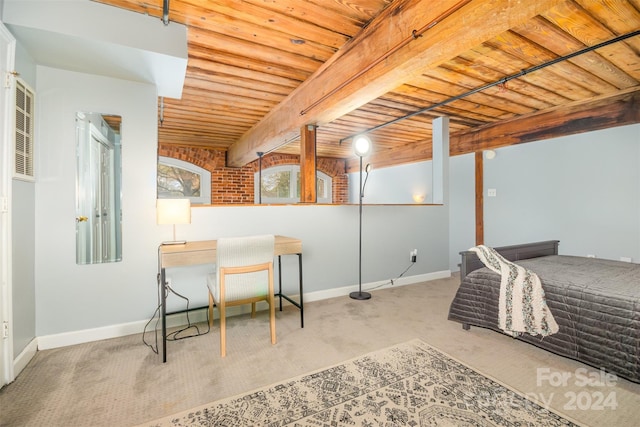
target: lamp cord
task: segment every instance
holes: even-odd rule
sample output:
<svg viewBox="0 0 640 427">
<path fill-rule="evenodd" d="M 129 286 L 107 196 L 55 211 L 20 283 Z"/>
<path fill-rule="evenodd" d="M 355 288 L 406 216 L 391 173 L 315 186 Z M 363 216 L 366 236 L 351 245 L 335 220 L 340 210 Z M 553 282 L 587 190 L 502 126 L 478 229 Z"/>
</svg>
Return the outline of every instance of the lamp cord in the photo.
<svg viewBox="0 0 640 427">
<path fill-rule="evenodd" d="M 411 262 L 407 268 L 397 277 L 374 287 L 366 290 L 369 291 L 374 290 L 387 285 L 390 284 L 393 286 L 395 284 L 394 281 L 399 279 L 404 276 L 404 274 L 416 263 L 412 262 Z"/>
<path fill-rule="evenodd" d="M 161 284 L 161 276 L 158 272 L 157 277 L 157 287 L 158 291 L 157 296 L 157 305 L 151 317 L 144 327 L 142 337 L 143 343 L 152 350 L 155 354 L 159 354 L 158 345 L 158 325 L 161 319 L 160 311 L 162 306 L 161 302 L 163 287 Z M 189 315 L 189 299 L 177 292 L 167 284 L 166 286 L 169 291 L 186 301 L 186 309 L 187 325 L 183 328 L 167 335 L 167 340 L 172 341 L 203 335 L 210 332 L 209 321 L 209 311 L 206 309 L 206 315 L 207 331 L 201 332 L 196 324 L 192 324 Z M 154 334 L 154 342 L 150 343 L 146 341 L 147 329 L 154 319 L 156 319 L 155 325 L 153 330 Z M 193 327 L 196 329 L 196 334 L 178 337 L 179 334 Z M 158 249 L 160 255 L 160 246 Z"/>
<path fill-rule="evenodd" d="M 171 286 L 167 285 L 167 287 L 172 293 L 186 301 L 186 311 L 187 325 L 183 328 L 173 332 L 167 335 L 167 340 L 172 341 L 198 336 L 206 334 L 210 331 L 209 322 L 209 312 L 207 309 L 207 330 L 202 333 L 196 324 L 192 324 L 189 315 L 189 304 L 190 302 L 188 298 L 175 291 Z M 196 332 L 195 334 L 179 337 L 178 335 L 183 332 L 191 328 L 195 328 Z"/>
<path fill-rule="evenodd" d="M 160 321 L 161 298 L 160 273 L 157 276 L 157 290 L 158 288 L 157 302 L 158 302 L 155 310 L 152 316 L 149 320 L 145 325 L 143 331 L 142 340 L 144 344 L 150 348 L 155 354 L 159 354 L 158 345 L 158 336 L 157 332 L 158 328 L 158 324 Z M 147 328 L 152 322 L 156 317 L 157 317 L 154 329 L 154 334 L 155 346 L 152 342 L 151 344 L 146 341 Z"/>
</svg>

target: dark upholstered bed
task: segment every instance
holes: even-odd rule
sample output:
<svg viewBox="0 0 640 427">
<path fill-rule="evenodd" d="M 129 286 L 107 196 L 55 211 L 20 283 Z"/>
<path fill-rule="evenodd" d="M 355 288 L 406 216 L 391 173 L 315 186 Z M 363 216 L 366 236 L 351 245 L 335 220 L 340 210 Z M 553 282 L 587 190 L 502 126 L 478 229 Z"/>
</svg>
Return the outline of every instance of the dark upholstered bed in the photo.
<svg viewBox="0 0 640 427">
<path fill-rule="evenodd" d="M 618 375 L 634 382 L 640 382 L 640 264 L 601 259 L 558 255 L 558 240 L 495 248 L 503 257 L 534 272 L 540 277 L 548 306 L 560 328 L 558 333 L 546 337 L 522 335 L 517 338 L 542 348 Z M 461 252 L 462 257 L 460 286 L 449 310 L 449 320 L 460 322 L 466 330 L 472 325 L 489 328 L 498 331 L 498 301 L 500 289 L 500 275 L 484 267 L 474 251 Z"/>
</svg>

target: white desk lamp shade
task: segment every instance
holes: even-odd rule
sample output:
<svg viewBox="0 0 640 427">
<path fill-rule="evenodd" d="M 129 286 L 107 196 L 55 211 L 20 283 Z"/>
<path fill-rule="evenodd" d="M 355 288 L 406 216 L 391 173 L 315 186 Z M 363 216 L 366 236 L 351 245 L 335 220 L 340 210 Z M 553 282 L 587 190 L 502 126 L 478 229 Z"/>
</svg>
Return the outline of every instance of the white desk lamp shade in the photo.
<svg viewBox="0 0 640 427">
<path fill-rule="evenodd" d="M 157 224 L 191 224 L 191 205 L 189 199 L 157 199 Z"/>
<path fill-rule="evenodd" d="M 172 224 L 173 228 L 173 241 L 166 241 L 162 243 L 163 245 L 168 244 L 183 244 L 187 241 L 181 240 L 176 240 L 176 224 L 191 224 L 191 207 L 189 199 L 157 199 L 157 224 Z"/>
</svg>

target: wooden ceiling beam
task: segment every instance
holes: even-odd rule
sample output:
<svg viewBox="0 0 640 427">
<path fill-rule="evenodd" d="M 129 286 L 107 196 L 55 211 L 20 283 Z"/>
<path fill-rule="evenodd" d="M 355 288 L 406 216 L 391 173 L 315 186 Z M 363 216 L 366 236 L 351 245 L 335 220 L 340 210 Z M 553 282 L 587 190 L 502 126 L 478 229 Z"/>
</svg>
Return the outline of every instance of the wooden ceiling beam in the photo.
<svg viewBox="0 0 640 427">
<path fill-rule="evenodd" d="M 603 96 L 587 102 L 579 102 L 493 124 L 450 134 L 450 155 L 455 156 L 490 149 L 553 138 L 625 125 L 640 123 L 640 88 L 637 87 L 607 96 Z M 381 150 L 368 157 L 367 161 L 377 168 L 393 166 L 397 164 L 431 160 L 431 140 L 423 140 L 422 142 L 410 144 L 400 148 L 389 150 Z M 356 158 L 347 162 L 346 169 L 347 173 L 356 172 L 359 164 Z M 375 139 L 373 143 L 375 151 Z"/>
<path fill-rule="evenodd" d="M 388 7 L 256 125 L 230 147 L 227 160 L 229 166 L 241 166 L 255 159 L 257 152 L 270 152 L 290 140 L 299 137 L 299 129 L 306 124 L 327 124 L 390 91 L 409 79 L 419 76 L 423 70 L 433 68 L 454 57 L 561 3 L 564 0 L 540 0 L 533 2 L 515 2 L 511 0 L 496 0 L 492 2 L 468 2 L 464 0 L 451 0 L 436 2 L 425 0 L 397 0 Z"/>
<path fill-rule="evenodd" d="M 586 102 L 578 102 L 547 110 L 537 113 L 477 128 L 472 131 L 466 131 L 451 135 L 450 148 L 450 155 L 458 155 L 476 151 L 553 138 L 631 124 L 640 123 L 640 88 L 636 87 L 629 90 L 622 91 L 614 95 L 602 96 Z"/>
</svg>

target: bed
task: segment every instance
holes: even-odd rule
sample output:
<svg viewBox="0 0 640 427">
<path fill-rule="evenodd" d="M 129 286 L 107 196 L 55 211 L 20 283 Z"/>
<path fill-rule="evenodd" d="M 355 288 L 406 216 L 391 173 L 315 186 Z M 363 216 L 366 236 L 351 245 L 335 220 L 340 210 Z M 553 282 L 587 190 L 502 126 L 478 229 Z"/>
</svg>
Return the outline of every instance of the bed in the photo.
<svg viewBox="0 0 640 427">
<path fill-rule="evenodd" d="M 560 328 L 558 333 L 543 338 L 539 336 L 521 335 L 516 338 L 563 356 L 568 357 L 615 374 L 640 384 L 640 264 L 594 258 L 558 255 L 558 240 L 526 244 L 495 248 L 503 257 L 536 273 L 540 278 L 549 308 Z M 473 326 L 485 327 L 501 332 L 498 326 L 498 300 L 500 288 L 500 275 L 486 268 L 474 252 L 465 250 L 461 255 L 460 275 L 461 283 L 449 309 L 449 320 L 460 322 L 465 330 Z"/>
</svg>

